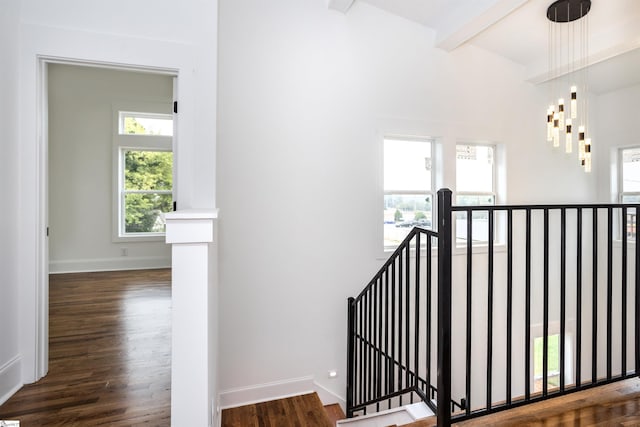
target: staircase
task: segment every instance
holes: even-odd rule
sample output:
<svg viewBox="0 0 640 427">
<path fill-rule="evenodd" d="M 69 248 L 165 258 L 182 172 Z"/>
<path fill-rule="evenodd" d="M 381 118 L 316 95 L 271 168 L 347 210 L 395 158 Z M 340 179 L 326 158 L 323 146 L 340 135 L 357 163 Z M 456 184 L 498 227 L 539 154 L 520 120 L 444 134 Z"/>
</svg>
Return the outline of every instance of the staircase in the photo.
<svg viewBox="0 0 640 427">
<path fill-rule="evenodd" d="M 292 427 L 296 426 L 317 427 L 335 427 L 335 419 L 344 418 L 344 413 L 338 405 L 330 405 L 324 408 L 316 392 L 308 394 L 259 403 L 222 410 L 222 427 Z"/>
<path fill-rule="evenodd" d="M 435 426 L 436 420 L 431 411 L 422 403 L 417 403 L 364 416 L 347 419 L 340 405 L 336 404 L 323 406 L 316 392 L 304 395 L 297 396 L 222 410 L 222 427 L 292 427 L 297 426 L 316 427 L 420 427 Z"/>
<path fill-rule="evenodd" d="M 636 246 L 639 204 L 592 204 L 453 206 L 451 190 L 441 189 L 437 197 L 437 231 L 415 227 L 359 293 L 347 301 L 347 362 L 346 414 L 351 418 L 387 410 L 415 401 L 422 401 L 437 413 L 439 427 L 447 427 L 501 411 L 526 406 L 639 376 L 640 368 L 640 246 Z M 488 238 L 476 240 L 474 230 L 483 230 Z"/>
<path fill-rule="evenodd" d="M 428 418 L 433 418 L 435 424 L 435 418 L 433 413 L 423 402 L 413 404 L 404 406 L 343 420 L 338 421 L 336 424 L 337 427 L 386 427 L 409 426 L 414 426 L 414 423 L 419 420 L 421 421 Z M 418 427 L 422 424 L 417 424 L 416 427 Z"/>
</svg>

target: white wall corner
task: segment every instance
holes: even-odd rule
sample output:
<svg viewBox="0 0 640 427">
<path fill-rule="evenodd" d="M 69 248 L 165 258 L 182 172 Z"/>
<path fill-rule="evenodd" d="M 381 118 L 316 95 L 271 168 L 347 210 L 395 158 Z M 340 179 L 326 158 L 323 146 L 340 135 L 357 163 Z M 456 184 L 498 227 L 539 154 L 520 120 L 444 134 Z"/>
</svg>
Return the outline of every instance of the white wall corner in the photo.
<svg viewBox="0 0 640 427">
<path fill-rule="evenodd" d="M 20 389 L 23 385 L 21 375 L 21 356 L 16 356 L 0 367 L 0 405 L 4 404 L 8 399 Z"/>
<path fill-rule="evenodd" d="M 347 13 L 347 12 L 354 2 L 354 0 L 327 0 L 327 5 L 329 9 L 332 9 L 343 13 Z"/>
<path fill-rule="evenodd" d="M 314 381 L 314 390 L 318 395 L 323 405 L 339 404 L 346 413 L 346 401 L 345 397 L 338 395 L 332 391 L 319 384 L 318 382 Z"/>
<path fill-rule="evenodd" d="M 285 398 L 315 392 L 317 393 L 323 405 L 339 403 L 344 411 L 346 403 L 345 398 L 334 393 L 315 381 L 313 376 L 302 377 L 232 389 L 221 391 L 219 395 L 219 405 L 221 409 L 226 409 Z"/>
</svg>

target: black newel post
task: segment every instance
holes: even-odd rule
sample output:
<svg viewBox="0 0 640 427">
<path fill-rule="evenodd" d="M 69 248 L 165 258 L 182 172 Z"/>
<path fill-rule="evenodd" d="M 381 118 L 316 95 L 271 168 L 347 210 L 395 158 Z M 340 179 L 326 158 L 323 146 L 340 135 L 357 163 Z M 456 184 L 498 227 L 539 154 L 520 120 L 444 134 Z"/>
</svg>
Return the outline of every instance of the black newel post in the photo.
<svg viewBox="0 0 640 427">
<path fill-rule="evenodd" d="M 347 358 L 347 386 L 346 397 L 347 417 L 350 418 L 353 416 L 353 401 L 355 382 L 355 368 L 354 338 L 355 332 L 354 330 L 355 326 L 355 302 L 354 298 L 348 298 L 348 327 L 347 340 L 348 338 L 347 349 L 348 353 Z"/>
<path fill-rule="evenodd" d="M 451 397 L 451 330 L 452 308 L 452 209 L 452 192 L 448 189 L 442 189 L 437 192 L 438 204 L 438 213 L 437 217 L 438 227 L 438 332 L 437 355 L 437 427 L 448 427 L 451 423 L 451 411 L 450 407 Z"/>
</svg>

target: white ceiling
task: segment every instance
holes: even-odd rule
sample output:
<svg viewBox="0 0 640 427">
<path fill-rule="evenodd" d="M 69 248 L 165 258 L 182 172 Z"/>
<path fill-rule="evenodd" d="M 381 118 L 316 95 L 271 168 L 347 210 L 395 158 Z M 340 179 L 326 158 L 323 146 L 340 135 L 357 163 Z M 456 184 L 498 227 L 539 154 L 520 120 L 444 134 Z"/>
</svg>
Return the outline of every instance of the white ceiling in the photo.
<svg viewBox="0 0 640 427">
<path fill-rule="evenodd" d="M 373 6 L 433 29 L 436 33 L 436 47 L 451 51 L 468 43 L 500 55 L 525 67 L 527 79 L 535 84 L 549 80 L 548 51 L 549 22 L 546 18 L 546 10 L 553 0 L 356 0 Z M 590 89 L 597 94 L 640 83 L 640 0 L 593 0 L 588 22 L 589 30 L 589 61 L 592 65 L 589 74 Z"/>
</svg>

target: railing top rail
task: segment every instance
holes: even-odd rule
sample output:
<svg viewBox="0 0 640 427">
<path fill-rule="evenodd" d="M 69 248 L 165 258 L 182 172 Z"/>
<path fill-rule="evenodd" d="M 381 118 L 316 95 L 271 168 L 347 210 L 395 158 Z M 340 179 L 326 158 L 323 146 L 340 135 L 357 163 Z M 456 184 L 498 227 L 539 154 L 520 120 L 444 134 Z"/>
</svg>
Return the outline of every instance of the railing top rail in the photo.
<svg viewBox="0 0 640 427">
<path fill-rule="evenodd" d="M 614 203 L 610 204 L 600 203 L 594 204 L 552 204 L 510 205 L 495 205 L 453 206 L 451 207 L 452 211 L 460 212 L 471 211 L 508 211 L 521 210 L 568 209 L 588 209 L 625 208 L 640 208 L 640 203 Z"/>
</svg>

